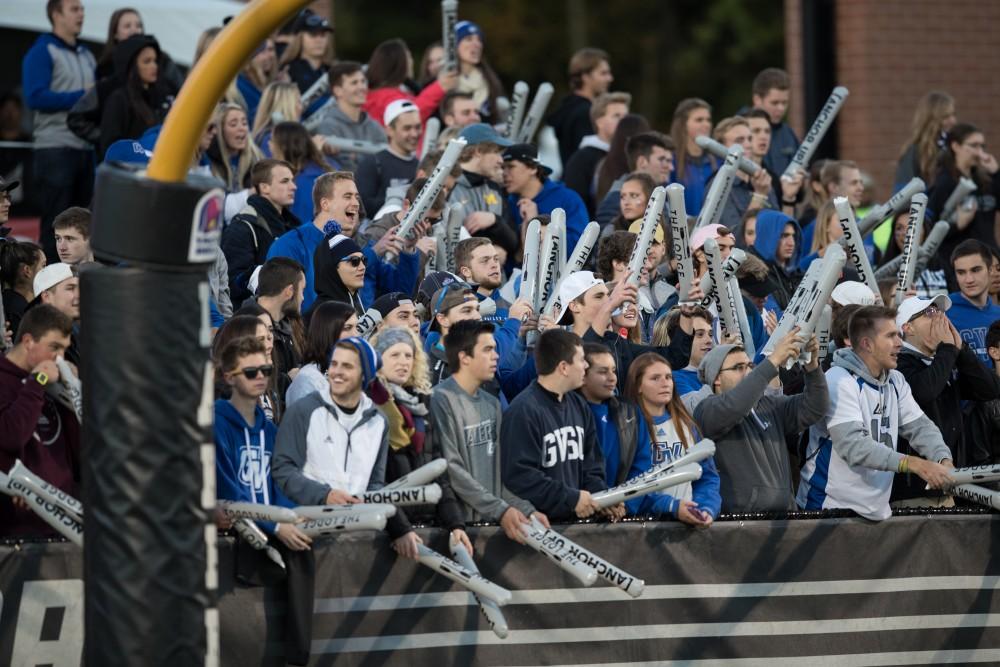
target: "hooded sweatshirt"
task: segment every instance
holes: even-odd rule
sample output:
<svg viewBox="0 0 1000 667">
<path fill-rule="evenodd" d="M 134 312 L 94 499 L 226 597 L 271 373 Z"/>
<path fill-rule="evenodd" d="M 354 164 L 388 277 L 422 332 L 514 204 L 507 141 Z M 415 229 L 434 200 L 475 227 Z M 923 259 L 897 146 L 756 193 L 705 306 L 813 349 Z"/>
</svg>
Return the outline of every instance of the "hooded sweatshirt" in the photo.
<svg viewBox="0 0 1000 667">
<path fill-rule="evenodd" d="M 778 284 L 778 288 L 773 295 L 780 308 L 784 309 L 802 278 L 798 268 L 802 244 L 802 232 L 797 222 L 782 212 L 774 210 L 763 210 L 757 215 L 756 237 L 753 250 L 768 264 L 770 277 Z M 795 247 L 790 258 L 784 263 L 776 259 L 776 252 L 786 225 L 793 224 L 795 235 Z"/>
<path fill-rule="evenodd" d="M 75 135 L 67 125 L 68 112 L 73 106 L 95 82 L 96 61 L 90 50 L 79 40 L 73 47 L 52 33 L 47 33 L 38 37 L 22 61 L 22 78 L 26 106 L 34 111 L 33 134 L 36 149 L 51 148 L 67 148 L 88 150 L 92 147 L 87 141 Z"/>
<path fill-rule="evenodd" d="M 566 256 L 569 257 L 577 242 L 589 222 L 589 216 L 586 206 L 580 196 L 568 188 L 562 183 L 547 179 L 542 183 L 542 189 L 533 199 L 537 206 L 539 214 L 550 214 L 556 208 L 564 209 L 566 216 Z M 508 198 L 509 210 L 519 230 L 522 222 L 517 203 L 520 197 L 515 194 L 509 194 Z"/>
<path fill-rule="evenodd" d="M 80 473 L 80 425 L 73 411 L 57 401 L 27 372 L 8 360 L 5 356 L 0 356 L 0 470 L 7 472 L 19 458 L 29 470 L 70 495 L 77 496 Z M 0 536 L 50 536 L 56 533 L 29 509 L 15 508 L 9 496 L 0 493 Z"/>
<path fill-rule="evenodd" d="M 379 144 L 386 143 L 386 135 L 381 125 L 377 122 L 365 111 L 361 111 L 357 122 L 342 111 L 334 99 L 330 99 L 327 103 L 306 120 L 304 124 L 311 134 L 315 134 L 367 141 Z M 353 152 L 338 152 L 335 157 L 345 170 L 356 171 L 361 155 Z"/>
<path fill-rule="evenodd" d="M 552 127 L 558 140 L 561 163 L 565 166 L 572 156 L 578 149 L 583 138 L 593 132 L 593 125 L 590 118 L 591 100 L 575 93 L 571 93 L 560 101 L 559 105 L 546 119 L 546 123 Z"/>
<path fill-rule="evenodd" d="M 355 495 L 384 487 L 388 449 L 388 430 L 385 419 L 368 396 L 362 394 L 354 413 L 346 414 L 334 404 L 328 392 L 316 392 L 298 401 L 287 409 L 277 436 L 272 467 L 272 474 L 280 489 L 291 501 L 301 505 L 323 505 L 330 490 L 338 489 Z"/>
<path fill-rule="evenodd" d="M 359 318 L 363 316 L 366 309 L 359 292 L 351 290 L 345 285 L 340 277 L 338 270 L 339 261 L 329 252 L 326 241 L 317 244 L 313 254 L 314 278 L 316 296 L 312 308 L 314 309 L 321 304 L 328 301 L 335 301 L 349 304 L 353 307 Z M 366 266 L 366 281 L 368 269 Z"/>
<path fill-rule="evenodd" d="M 820 367 L 805 374 L 805 392 L 794 396 L 772 395 L 765 394 L 768 383 L 777 376 L 778 370 L 766 357 L 737 386 L 726 392 L 715 395 L 708 384 L 691 396 L 699 399 L 693 410 L 693 417 L 703 435 L 716 443 L 715 459 L 721 480 L 722 511 L 727 512 L 780 511 L 794 509 L 790 464 L 785 437 L 800 432 L 822 419 L 828 400 L 826 381 Z"/>
<path fill-rule="evenodd" d="M 266 261 L 271 246 L 274 240 L 288 231 L 299 227 L 301 223 L 287 207 L 280 212 L 270 201 L 258 194 L 252 194 L 247 201 L 247 205 L 229 224 L 222 233 L 221 246 L 228 265 L 231 296 L 233 303 L 241 303 L 251 296 L 247 283 L 255 268 Z"/>
<path fill-rule="evenodd" d="M 277 430 L 273 422 L 267 419 L 262 408 L 256 405 L 254 423 L 249 425 L 230 401 L 219 399 L 215 403 L 214 437 L 216 448 L 216 463 L 217 495 L 220 499 L 290 507 L 294 505 L 278 490 L 271 473 L 271 467 Z M 274 533 L 277 525 L 272 522 L 256 522 L 267 533 Z"/>
<path fill-rule="evenodd" d="M 603 458 L 597 439 L 594 419 L 585 399 L 576 392 L 568 392 L 560 398 L 535 381 L 512 401 L 501 424 L 500 439 L 503 484 L 513 493 L 526 500 L 554 520 L 573 518 L 581 490 L 596 492 L 606 489 Z"/>
<path fill-rule="evenodd" d="M 798 506 L 811 510 L 838 508 L 850 509 L 871 520 L 883 520 L 891 515 L 889 500 L 894 476 L 904 455 L 899 450 L 899 435 L 906 437 L 911 446 L 929 460 L 938 462 L 951 456 L 937 427 L 918 406 L 902 373 L 894 369 L 876 378 L 852 349 L 838 349 L 826 374 L 830 397 L 825 420 L 812 426 L 797 496 Z"/>
</svg>

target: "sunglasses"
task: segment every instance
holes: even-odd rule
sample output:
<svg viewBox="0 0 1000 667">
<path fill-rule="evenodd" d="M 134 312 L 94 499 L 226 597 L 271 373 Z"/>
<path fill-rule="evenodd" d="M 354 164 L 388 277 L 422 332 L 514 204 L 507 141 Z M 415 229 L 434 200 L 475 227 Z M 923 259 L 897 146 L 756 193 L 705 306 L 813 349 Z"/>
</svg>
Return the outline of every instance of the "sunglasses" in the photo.
<svg viewBox="0 0 1000 667">
<path fill-rule="evenodd" d="M 439 312 L 442 304 L 448 294 L 452 291 L 457 290 L 461 290 L 463 291 L 472 289 L 471 285 L 465 282 L 459 281 L 454 281 L 444 286 L 445 288 L 439 296 L 434 308 L 434 312 Z"/>
<path fill-rule="evenodd" d="M 357 268 L 362 265 L 367 265 L 367 259 L 363 256 L 351 256 L 340 261 L 350 264 L 351 268 Z"/>
<path fill-rule="evenodd" d="M 250 380 L 256 379 L 259 373 L 263 375 L 266 378 L 271 376 L 275 367 L 271 364 L 265 365 L 245 368 L 238 371 L 235 373 L 242 373 L 244 377 Z"/>
</svg>

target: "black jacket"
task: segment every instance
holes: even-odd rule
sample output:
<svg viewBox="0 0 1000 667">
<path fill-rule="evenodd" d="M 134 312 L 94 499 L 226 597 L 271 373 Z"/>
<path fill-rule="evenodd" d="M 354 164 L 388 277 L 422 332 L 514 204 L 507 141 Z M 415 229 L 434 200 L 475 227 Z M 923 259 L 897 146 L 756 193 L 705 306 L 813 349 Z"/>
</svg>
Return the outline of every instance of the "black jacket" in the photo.
<svg viewBox="0 0 1000 667">
<path fill-rule="evenodd" d="M 591 101 L 584 97 L 571 93 L 562 99 L 559 106 L 550 114 L 546 120 L 547 124 L 553 128 L 558 140 L 561 161 L 565 165 L 573 153 L 577 150 L 582 139 L 586 136 L 593 133 L 593 128 L 590 118 Z"/>
<path fill-rule="evenodd" d="M 280 214 L 272 203 L 260 195 L 254 194 L 247 199 L 248 206 L 232 219 L 222 233 L 221 246 L 228 265 L 231 298 L 234 303 L 242 302 L 252 295 L 246 285 L 255 268 L 266 261 L 269 248 L 277 237 L 299 226 L 301 221 L 286 207 Z"/>
<path fill-rule="evenodd" d="M 592 220 L 595 216 L 596 208 L 592 188 L 597 167 L 607 154 L 607 151 L 592 145 L 588 145 L 576 150 L 565 164 L 563 175 L 563 181 L 565 185 L 579 194 L 585 203 Z"/>
<path fill-rule="evenodd" d="M 612 397 L 608 402 L 609 416 L 617 429 L 619 440 L 619 464 L 614 485 L 619 485 L 626 481 L 634 459 L 638 442 L 638 410 L 636 406 L 629 402 Z"/>
<path fill-rule="evenodd" d="M 611 350 L 616 362 L 619 387 L 625 387 L 629 367 L 634 359 L 645 352 L 655 352 L 666 358 L 673 369 L 680 369 L 686 367 L 689 363 L 691 348 L 693 337 L 679 329 L 672 337 L 669 345 L 665 347 L 657 347 L 637 344 L 623 338 L 614 331 L 608 332 L 602 337 L 590 327 L 583 337 L 583 342 L 592 342 L 603 343 Z"/>
<path fill-rule="evenodd" d="M 957 467 L 962 467 L 975 464 L 978 457 L 971 455 L 966 441 L 962 410 L 962 400 L 988 401 L 1000 398 L 1000 379 L 983 365 L 966 343 L 961 349 L 949 344 L 940 344 L 929 364 L 927 357 L 907 347 L 903 348 L 898 356 L 897 369 L 903 374 L 910 386 L 915 400 L 931 421 L 937 425 Z M 924 490 L 925 484 L 916 474 L 895 476 L 891 500 L 895 500 L 930 495 Z M 909 455 L 919 456 L 901 436 L 899 452 Z"/>
</svg>

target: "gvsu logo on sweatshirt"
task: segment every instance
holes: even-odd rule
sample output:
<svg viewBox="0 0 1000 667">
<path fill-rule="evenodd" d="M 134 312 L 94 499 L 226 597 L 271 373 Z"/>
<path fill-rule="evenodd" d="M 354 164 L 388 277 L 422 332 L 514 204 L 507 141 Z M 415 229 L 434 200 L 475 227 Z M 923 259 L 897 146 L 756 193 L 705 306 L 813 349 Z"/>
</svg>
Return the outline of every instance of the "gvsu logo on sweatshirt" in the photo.
<svg viewBox="0 0 1000 667">
<path fill-rule="evenodd" d="M 543 467 L 549 468 L 554 466 L 558 463 L 584 459 L 583 449 L 584 429 L 579 426 L 567 426 L 555 430 L 545 435 L 543 439 L 543 445 L 545 449 L 545 458 L 543 462 Z"/>
<path fill-rule="evenodd" d="M 242 484 L 251 489 L 255 493 L 264 493 L 264 487 L 269 471 L 271 455 L 266 450 L 262 453 L 261 449 L 252 448 L 248 450 L 245 449 L 241 451 L 239 471 L 239 479 Z"/>
</svg>

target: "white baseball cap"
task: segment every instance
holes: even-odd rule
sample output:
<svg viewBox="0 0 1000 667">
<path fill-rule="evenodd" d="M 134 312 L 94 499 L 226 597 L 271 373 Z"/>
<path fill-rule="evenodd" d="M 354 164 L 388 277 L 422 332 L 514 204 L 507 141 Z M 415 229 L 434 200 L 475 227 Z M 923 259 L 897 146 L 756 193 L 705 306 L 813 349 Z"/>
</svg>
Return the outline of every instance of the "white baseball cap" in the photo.
<svg viewBox="0 0 1000 667">
<path fill-rule="evenodd" d="M 34 278 L 33 285 L 33 292 L 36 299 L 41 293 L 53 287 L 66 280 L 74 277 L 73 269 L 69 264 L 63 263 L 55 263 L 47 266 L 40 270 Z"/>
<path fill-rule="evenodd" d="M 386 108 L 383 115 L 383 124 L 388 127 L 398 116 L 411 111 L 418 111 L 418 107 L 411 101 L 406 99 L 397 99 L 389 104 Z"/>
<path fill-rule="evenodd" d="M 939 294 L 932 299 L 924 299 L 915 296 L 907 298 L 902 302 L 897 310 L 896 321 L 897 328 L 901 328 L 904 324 L 908 322 L 931 306 L 937 307 L 940 311 L 945 312 L 950 309 L 952 303 L 949 297 L 943 294 Z"/>
<path fill-rule="evenodd" d="M 875 296 L 871 289 L 863 283 L 856 281 L 845 281 L 836 286 L 831 293 L 831 297 L 834 302 L 842 306 L 852 305 L 869 306 L 875 304 Z"/>
<path fill-rule="evenodd" d="M 572 274 L 565 279 L 559 287 L 558 298 L 562 310 L 559 319 L 556 324 L 562 325 L 571 324 L 572 320 L 568 304 L 595 286 L 603 285 L 604 281 L 596 277 L 589 271 L 580 271 Z"/>
</svg>

